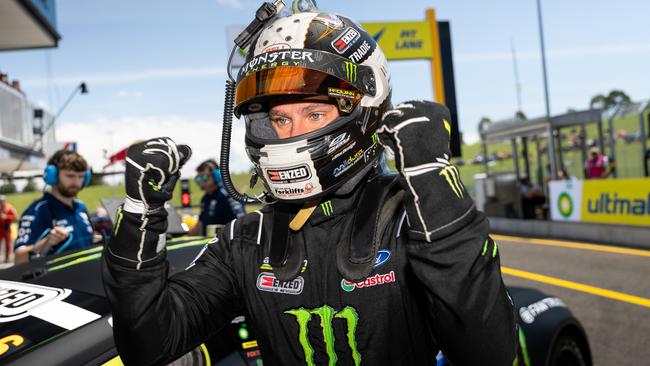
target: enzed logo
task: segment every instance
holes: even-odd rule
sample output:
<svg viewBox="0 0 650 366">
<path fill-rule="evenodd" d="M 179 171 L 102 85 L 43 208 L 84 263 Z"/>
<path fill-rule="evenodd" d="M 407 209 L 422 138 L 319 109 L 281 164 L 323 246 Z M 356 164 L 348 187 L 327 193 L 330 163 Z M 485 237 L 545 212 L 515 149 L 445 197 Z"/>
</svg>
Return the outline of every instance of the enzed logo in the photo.
<svg viewBox="0 0 650 366">
<path fill-rule="evenodd" d="M 55 288 L 23 283 L 2 280 L 0 283 L 0 323 L 8 322 L 27 317 L 34 308 L 54 300 L 61 300 L 70 295 L 71 291 L 66 289 Z"/>
<path fill-rule="evenodd" d="M 361 355 L 358 350 L 356 339 L 356 332 L 359 321 L 359 317 L 356 309 L 350 306 L 346 306 L 340 311 L 336 311 L 327 304 L 318 308 L 312 309 L 308 309 L 301 307 L 297 309 L 290 309 L 283 312 L 286 314 L 294 316 L 299 327 L 298 340 L 304 351 L 305 361 L 308 366 L 315 366 L 314 357 L 314 348 L 311 343 L 308 327 L 313 315 L 317 315 L 320 319 L 319 323 L 322 328 L 322 333 L 313 338 L 322 339 L 325 344 L 325 350 L 329 360 L 328 365 L 336 365 L 338 358 L 335 349 L 334 324 L 334 320 L 339 319 L 346 322 L 347 330 L 345 333 L 347 337 L 347 346 L 350 347 L 351 353 L 355 366 L 361 365 Z M 340 324 L 340 320 L 335 323 Z"/>
<path fill-rule="evenodd" d="M 567 192 L 562 192 L 558 197 L 557 205 L 560 213 L 563 217 L 567 218 L 571 216 L 573 212 L 573 202 L 570 196 Z"/>
<path fill-rule="evenodd" d="M 351 82 L 356 82 L 357 78 L 357 64 L 349 61 L 345 61 L 344 63 L 346 71 L 346 78 Z"/>
<path fill-rule="evenodd" d="M 354 29 L 349 27 L 338 37 L 333 41 L 331 42 L 331 46 L 340 54 L 344 53 L 353 44 L 359 39 L 360 33 Z"/>
<path fill-rule="evenodd" d="M 378 274 L 372 277 L 368 277 L 363 281 L 356 283 L 350 282 L 344 279 L 341 282 L 341 286 L 344 291 L 348 292 L 352 292 L 357 288 L 361 288 L 372 287 L 396 282 L 395 274 L 392 270 L 389 274 Z"/>
<path fill-rule="evenodd" d="M 290 183 L 303 181 L 309 179 L 311 176 L 309 168 L 305 165 L 301 165 L 301 166 L 284 169 L 269 169 L 266 171 L 268 176 L 271 181 L 279 183 Z"/>
<path fill-rule="evenodd" d="M 304 286 L 304 280 L 302 276 L 297 277 L 291 281 L 281 281 L 276 278 L 273 273 L 266 272 L 262 272 L 258 277 L 257 282 L 257 289 L 264 291 L 278 293 L 296 295 L 302 293 Z"/>
</svg>

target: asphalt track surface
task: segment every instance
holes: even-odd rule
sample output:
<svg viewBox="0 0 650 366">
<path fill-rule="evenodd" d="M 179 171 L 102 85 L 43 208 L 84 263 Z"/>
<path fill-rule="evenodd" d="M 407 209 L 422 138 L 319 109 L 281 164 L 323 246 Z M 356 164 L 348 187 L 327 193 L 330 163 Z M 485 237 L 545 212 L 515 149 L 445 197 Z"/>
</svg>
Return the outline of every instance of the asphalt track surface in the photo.
<svg viewBox="0 0 650 366">
<path fill-rule="evenodd" d="M 591 244 L 493 235 L 500 252 L 503 277 L 506 285 L 536 288 L 548 294 L 561 298 L 580 321 L 587 332 L 595 366 L 618 365 L 650 365 L 650 251 Z"/>
</svg>

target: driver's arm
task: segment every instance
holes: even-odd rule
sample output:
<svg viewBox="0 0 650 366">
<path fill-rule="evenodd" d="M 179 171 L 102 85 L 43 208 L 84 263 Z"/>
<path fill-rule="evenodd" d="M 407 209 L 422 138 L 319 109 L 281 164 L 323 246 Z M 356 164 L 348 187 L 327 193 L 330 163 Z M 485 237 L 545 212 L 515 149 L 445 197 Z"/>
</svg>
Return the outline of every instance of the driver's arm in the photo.
<svg viewBox="0 0 650 366">
<path fill-rule="evenodd" d="M 230 243 L 221 236 L 212 240 L 193 264 L 186 270 L 168 278 L 169 264 L 165 259 L 165 251 L 156 259 L 137 270 L 133 264 L 112 251 L 113 238 L 104 253 L 102 267 L 105 289 L 112 309 L 114 333 L 117 348 L 122 359 L 128 365 L 164 364 L 172 361 L 197 346 L 208 337 L 222 328 L 241 312 L 242 301 L 230 259 Z M 130 226 L 138 225 L 138 219 L 125 212 L 117 236 Z"/>
<path fill-rule="evenodd" d="M 119 209 L 113 234 L 104 251 L 102 272 L 105 290 L 110 303 L 113 316 L 114 338 L 121 357 L 126 364 L 143 365 L 168 363 L 198 345 L 210 335 L 228 323 L 240 308 L 242 303 L 232 264 L 229 243 L 222 237 L 208 245 L 200 257 L 185 271 L 168 279 L 169 267 L 166 257 L 167 212 L 164 207 L 165 202 L 170 200 L 182 166 L 192 153 L 186 145 L 176 145 L 170 138 L 156 138 L 130 146 L 127 152 L 125 182 L 126 199 L 124 206 Z"/>
<path fill-rule="evenodd" d="M 379 133 L 381 141 L 395 151 L 396 165 L 402 176 L 400 180 L 406 192 L 405 204 L 408 227 L 408 240 L 404 241 L 410 266 L 423 286 L 422 301 L 437 344 L 452 364 L 465 365 L 487 364 L 502 366 L 513 365 L 517 341 L 514 308 L 501 278 L 498 248 L 489 236 L 489 226 L 485 215 L 477 211 L 474 203 L 462 184 L 458 170 L 450 161 L 449 137 L 451 132 L 449 111 L 444 106 L 430 102 L 414 101 L 398 105 L 396 109 L 385 113 Z"/>
</svg>

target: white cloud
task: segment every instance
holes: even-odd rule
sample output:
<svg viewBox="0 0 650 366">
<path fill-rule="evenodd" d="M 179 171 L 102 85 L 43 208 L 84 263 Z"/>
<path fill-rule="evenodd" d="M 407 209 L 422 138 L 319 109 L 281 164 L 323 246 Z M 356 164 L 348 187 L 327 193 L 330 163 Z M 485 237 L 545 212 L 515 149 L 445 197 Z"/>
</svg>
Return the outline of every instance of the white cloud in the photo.
<svg viewBox="0 0 650 366">
<path fill-rule="evenodd" d="M 107 161 L 103 154 L 106 149 L 109 155 L 116 152 L 138 140 L 142 140 L 162 136 L 167 136 L 173 139 L 176 143 L 189 145 L 193 150 L 193 156 L 183 169 L 182 174 L 185 177 L 193 176 L 195 167 L 205 159 L 212 158 L 219 160 L 221 143 L 222 123 L 215 120 L 197 120 L 174 116 L 147 116 L 143 117 L 125 117 L 117 119 L 100 119 L 89 122 L 69 122 L 58 125 L 56 131 L 57 141 L 77 141 L 78 151 L 86 158 L 96 171 L 100 171 Z M 234 121 L 233 126 L 231 149 L 230 166 L 231 171 L 238 172 L 248 171 L 252 165 L 246 156 L 244 142 L 245 129 L 242 122 Z"/>
<path fill-rule="evenodd" d="M 112 72 L 89 74 L 81 74 L 56 77 L 49 81 L 45 78 L 31 79 L 27 79 L 20 82 L 23 86 L 33 88 L 38 87 L 45 88 L 51 84 L 59 86 L 67 86 L 78 85 L 82 80 L 90 85 L 105 84 L 121 84 L 134 81 L 153 80 L 192 77 L 218 76 L 225 75 L 225 68 L 221 67 L 198 67 L 196 68 L 171 68 L 149 69 L 126 72 Z"/>
</svg>

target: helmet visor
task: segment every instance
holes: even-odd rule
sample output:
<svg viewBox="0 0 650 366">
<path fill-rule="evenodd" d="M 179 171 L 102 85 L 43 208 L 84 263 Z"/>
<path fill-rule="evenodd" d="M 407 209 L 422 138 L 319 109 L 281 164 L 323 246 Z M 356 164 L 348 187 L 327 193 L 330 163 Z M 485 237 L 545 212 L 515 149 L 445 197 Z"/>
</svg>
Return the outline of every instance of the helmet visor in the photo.
<svg viewBox="0 0 650 366">
<path fill-rule="evenodd" d="M 240 110 L 241 106 L 254 100 L 263 101 L 264 97 L 283 95 L 322 96 L 346 100 L 353 106 L 359 103 L 363 95 L 351 84 L 338 78 L 323 72 L 302 67 L 281 66 L 252 73 L 240 80 L 236 89 L 236 109 Z M 258 111 L 259 107 L 251 104 L 248 109 L 252 112 Z"/>
</svg>

